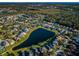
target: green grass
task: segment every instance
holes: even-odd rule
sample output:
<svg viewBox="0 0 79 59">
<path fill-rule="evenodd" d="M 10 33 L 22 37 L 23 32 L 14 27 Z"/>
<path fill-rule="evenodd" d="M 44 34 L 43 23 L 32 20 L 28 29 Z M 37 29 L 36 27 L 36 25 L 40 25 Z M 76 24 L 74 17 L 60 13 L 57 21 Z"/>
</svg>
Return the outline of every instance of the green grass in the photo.
<svg viewBox="0 0 79 59">
<path fill-rule="evenodd" d="M 40 47 L 45 44 L 49 42 L 47 41 L 51 41 L 49 40 L 47 40 L 42 43 L 41 41 L 38 45 L 34 45 L 26 48 L 22 48 L 14 51 L 11 49 L 14 48 L 16 46 L 17 46 L 23 42 L 27 39 L 28 39 L 30 34 L 35 30 L 39 28 L 43 28 L 49 31 L 51 31 L 50 29 L 47 29 L 41 26 L 38 26 L 38 27 L 30 29 L 26 34 L 25 36 L 24 34 L 24 36 L 19 39 L 21 40 L 14 42 L 16 43 L 7 47 L 6 46 L 6 50 L 2 55 L 6 54 L 6 52 L 11 52 L 15 55 L 19 55 L 17 53 L 17 51 L 22 51 L 27 50 L 28 51 L 30 47 L 34 47 L 35 48 Z M 54 32 L 56 33 L 56 31 L 53 31 Z"/>
</svg>

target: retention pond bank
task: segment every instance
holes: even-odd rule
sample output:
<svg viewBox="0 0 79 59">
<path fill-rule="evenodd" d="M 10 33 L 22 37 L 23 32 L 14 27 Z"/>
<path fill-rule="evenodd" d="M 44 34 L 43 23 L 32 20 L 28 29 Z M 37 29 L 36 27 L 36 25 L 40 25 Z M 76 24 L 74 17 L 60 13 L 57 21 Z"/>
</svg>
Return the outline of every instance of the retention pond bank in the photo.
<svg viewBox="0 0 79 59">
<path fill-rule="evenodd" d="M 37 45 L 38 43 L 43 42 L 48 39 L 52 37 L 53 39 L 55 36 L 55 32 L 52 32 L 42 28 L 37 28 L 39 29 L 34 30 L 30 35 L 28 39 L 27 39 L 23 42 L 17 46 L 16 46 L 12 49 L 15 50 L 22 48 L 25 48 L 33 45 Z"/>
</svg>

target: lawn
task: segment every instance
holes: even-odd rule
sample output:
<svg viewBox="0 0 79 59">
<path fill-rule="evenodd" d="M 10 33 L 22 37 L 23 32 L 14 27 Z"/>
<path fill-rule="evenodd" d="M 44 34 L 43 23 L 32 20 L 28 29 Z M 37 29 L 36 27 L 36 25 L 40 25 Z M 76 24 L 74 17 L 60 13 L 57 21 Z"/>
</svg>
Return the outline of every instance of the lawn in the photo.
<svg viewBox="0 0 79 59">
<path fill-rule="evenodd" d="M 11 54 L 11 52 L 15 55 L 17 55 L 17 51 L 23 50 L 27 50 L 28 51 L 30 47 L 26 48 L 19 49 L 15 51 L 12 50 L 12 48 L 20 44 L 26 40 L 24 39 L 28 39 L 29 36 L 32 32 L 33 31 L 39 28 L 43 28 L 49 31 L 52 31 L 50 29 L 47 29 L 43 27 L 39 26 L 35 28 L 32 28 L 27 32 L 25 36 L 21 37 L 20 40 L 15 42 L 15 44 L 11 45 L 7 47 L 6 46 L 6 50 L 3 54 L 2 52 L 2 55 L 5 55 L 6 52 L 10 52 Z M 31 47 L 41 47 L 38 45 L 39 46 L 35 45 Z M 48 40 L 43 43 L 46 44 Z M 54 31 L 53 32 L 57 33 L 58 32 Z M 41 45 L 43 45 L 42 43 Z"/>
</svg>

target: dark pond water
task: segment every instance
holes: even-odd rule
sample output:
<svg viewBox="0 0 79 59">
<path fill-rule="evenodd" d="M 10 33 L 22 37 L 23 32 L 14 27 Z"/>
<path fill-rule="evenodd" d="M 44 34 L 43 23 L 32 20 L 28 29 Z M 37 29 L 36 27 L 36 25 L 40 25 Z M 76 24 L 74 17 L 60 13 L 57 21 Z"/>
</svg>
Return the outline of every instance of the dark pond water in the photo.
<svg viewBox="0 0 79 59">
<path fill-rule="evenodd" d="M 17 46 L 12 49 L 15 50 L 22 48 L 28 47 L 33 45 L 37 45 L 37 44 L 46 40 L 51 37 L 53 38 L 55 34 L 55 33 L 42 28 L 39 28 L 35 30 L 30 34 L 29 38 L 24 41 L 24 42 Z"/>
</svg>

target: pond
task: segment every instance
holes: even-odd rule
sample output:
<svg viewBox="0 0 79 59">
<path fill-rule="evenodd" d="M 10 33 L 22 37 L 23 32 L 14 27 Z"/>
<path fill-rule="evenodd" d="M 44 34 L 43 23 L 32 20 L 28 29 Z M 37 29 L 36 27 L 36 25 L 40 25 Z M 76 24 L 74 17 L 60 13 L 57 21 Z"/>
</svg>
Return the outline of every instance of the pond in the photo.
<svg viewBox="0 0 79 59">
<path fill-rule="evenodd" d="M 38 43 L 43 42 L 49 38 L 51 37 L 54 38 L 55 34 L 55 32 L 52 32 L 42 28 L 39 28 L 35 30 L 30 34 L 29 38 L 24 41 L 24 42 L 17 46 L 12 49 L 15 50 L 22 48 L 28 47 L 33 45 L 37 45 Z"/>
</svg>

